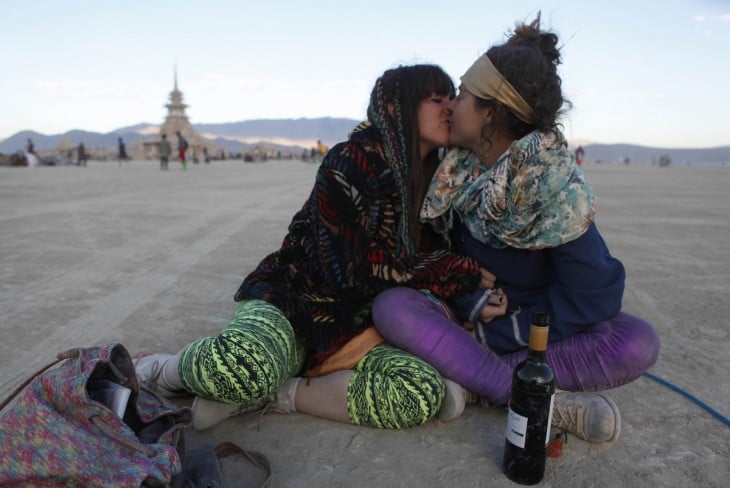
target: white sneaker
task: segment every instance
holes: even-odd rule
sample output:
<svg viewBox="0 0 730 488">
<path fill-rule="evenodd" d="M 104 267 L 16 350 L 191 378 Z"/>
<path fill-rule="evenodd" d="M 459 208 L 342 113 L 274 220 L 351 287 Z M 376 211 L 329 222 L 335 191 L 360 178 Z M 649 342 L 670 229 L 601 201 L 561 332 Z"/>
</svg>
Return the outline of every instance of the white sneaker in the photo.
<svg viewBox="0 0 730 488">
<path fill-rule="evenodd" d="M 620 413 L 617 406 L 608 396 L 599 393 L 581 392 L 557 392 L 555 395 L 552 422 L 552 426 L 569 432 L 589 442 L 606 442 L 616 440 L 619 436 L 621 428 Z"/>
<path fill-rule="evenodd" d="M 154 354 L 144 355 L 133 359 L 133 364 L 139 384 L 168 398 L 188 394 L 182 385 L 175 385 L 170 383 L 164 374 L 165 367 L 169 359 L 173 357 L 173 354 L 158 353 Z"/>
<path fill-rule="evenodd" d="M 467 390 L 457 383 L 444 377 L 444 381 L 446 388 L 446 393 L 440 409 L 437 413 L 437 419 L 444 422 L 452 420 L 461 416 L 467 403 L 467 399 L 470 395 Z"/>
</svg>

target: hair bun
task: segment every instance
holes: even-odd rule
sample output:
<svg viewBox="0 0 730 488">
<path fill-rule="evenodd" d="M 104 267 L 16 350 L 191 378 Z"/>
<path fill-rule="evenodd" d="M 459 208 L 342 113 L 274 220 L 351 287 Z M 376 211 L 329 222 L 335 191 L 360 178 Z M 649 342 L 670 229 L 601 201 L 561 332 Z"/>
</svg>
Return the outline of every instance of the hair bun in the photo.
<svg viewBox="0 0 730 488">
<path fill-rule="evenodd" d="M 561 57 L 560 52 L 557 46 L 558 42 L 558 36 L 551 32 L 545 32 L 540 29 L 541 14 L 539 11 L 537 16 L 530 24 L 517 23 L 515 29 L 508 39 L 505 45 L 514 46 L 529 47 L 539 49 L 544 57 L 550 62 L 556 65 L 561 63 Z"/>
<path fill-rule="evenodd" d="M 494 65 L 512 85 L 532 109 L 534 113 L 534 123 L 528 124 L 517 118 L 511 111 L 504 121 L 509 130 L 520 138 L 533 129 L 545 131 L 553 129 L 564 112 L 563 107 L 570 108 L 570 102 L 563 97 L 558 67 L 561 61 L 557 35 L 549 30 L 540 30 L 540 12 L 537 17 L 530 23 L 517 22 L 512 33 L 508 32 L 506 41 L 502 44 L 495 45 L 488 49 L 487 54 Z"/>
</svg>

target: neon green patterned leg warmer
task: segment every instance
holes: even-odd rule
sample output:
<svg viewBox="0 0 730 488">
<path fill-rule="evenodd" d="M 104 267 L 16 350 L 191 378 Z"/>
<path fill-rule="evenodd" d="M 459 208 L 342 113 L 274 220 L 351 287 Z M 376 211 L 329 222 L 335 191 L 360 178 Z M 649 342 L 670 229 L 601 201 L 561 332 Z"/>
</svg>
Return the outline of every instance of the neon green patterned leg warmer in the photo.
<svg viewBox="0 0 730 488">
<path fill-rule="evenodd" d="M 356 366 L 348 388 L 348 408 L 352 422 L 357 425 L 380 428 L 394 428 L 401 429 L 423 424 L 437 413 L 445 395 L 445 387 L 442 377 L 435 368 L 419 358 L 387 344 L 380 344 L 371 350 Z"/>
<path fill-rule="evenodd" d="M 198 396 L 231 404 L 244 404 L 266 396 L 286 380 L 299 372 L 303 364 L 305 351 L 301 343 L 296 340 L 292 327 L 280 310 L 267 302 L 258 300 L 252 300 L 241 303 L 232 320 L 218 336 L 203 338 L 192 343 L 183 350 L 178 367 L 181 379 L 186 388 Z"/>
</svg>

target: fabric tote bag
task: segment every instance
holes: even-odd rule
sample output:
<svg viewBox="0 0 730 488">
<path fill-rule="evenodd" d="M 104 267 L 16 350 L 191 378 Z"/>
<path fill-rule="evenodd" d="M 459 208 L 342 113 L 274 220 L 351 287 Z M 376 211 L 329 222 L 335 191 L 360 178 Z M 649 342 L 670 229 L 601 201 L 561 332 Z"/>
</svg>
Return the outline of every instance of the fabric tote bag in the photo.
<svg viewBox="0 0 730 488">
<path fill-rule="evenodd" d="M 111 487 L 179 487 L 185 484 L 183 465 L 185 459 L 184 428 L 191 423 L 192 413 L 188 407 L 176 407 L 155 394 L 139 386 L 129 353 L 121 344 L 112 344 L 101 347 L 75 348 L 59 355 L 58 359 L 44 368 L 18 388 L 0 407 L 0 487 L 24 486 L 43 487 L 78 486 Z M 6 409 L 14 396 L 16 401 Z"/>
</svg>

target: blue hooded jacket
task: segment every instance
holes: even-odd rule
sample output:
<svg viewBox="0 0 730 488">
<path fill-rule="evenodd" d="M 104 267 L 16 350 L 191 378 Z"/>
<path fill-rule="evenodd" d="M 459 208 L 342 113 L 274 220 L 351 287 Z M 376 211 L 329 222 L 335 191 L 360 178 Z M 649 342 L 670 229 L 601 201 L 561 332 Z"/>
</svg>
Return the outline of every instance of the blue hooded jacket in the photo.
<svg viewBox="0 0 730 488">
<path fill-rule="evenodd" d="M 532 313 L 537 311 L 549 313 L 551 319 L 549 341 L 554 342 L 579 333 L 598 322 L 612 318 L 620 311 L 625 281 L 625 271 L 621 262 L 611 256 L 607 247 L 595 224 L 593 222 L 586 232 L 576 239 L 553 248 L 530 250 L 511 248 L 494 248 L 476 240 L 463 225 L 457 225 L 451 234 L 454 251 L 462 255 L 475 257 L 481 265 L 496 275 L 496 287 L 504 290 L 508 299 L 508 310 L 506 315 L 494 319 L 486 324 L 474 322 L 478 340 L 500 354 L 516 351 L 527 346 Z M 467 320 L 479 317 L 484 291 L 478 290 L 449 301 L 460 320 Z"/>
</svg>

